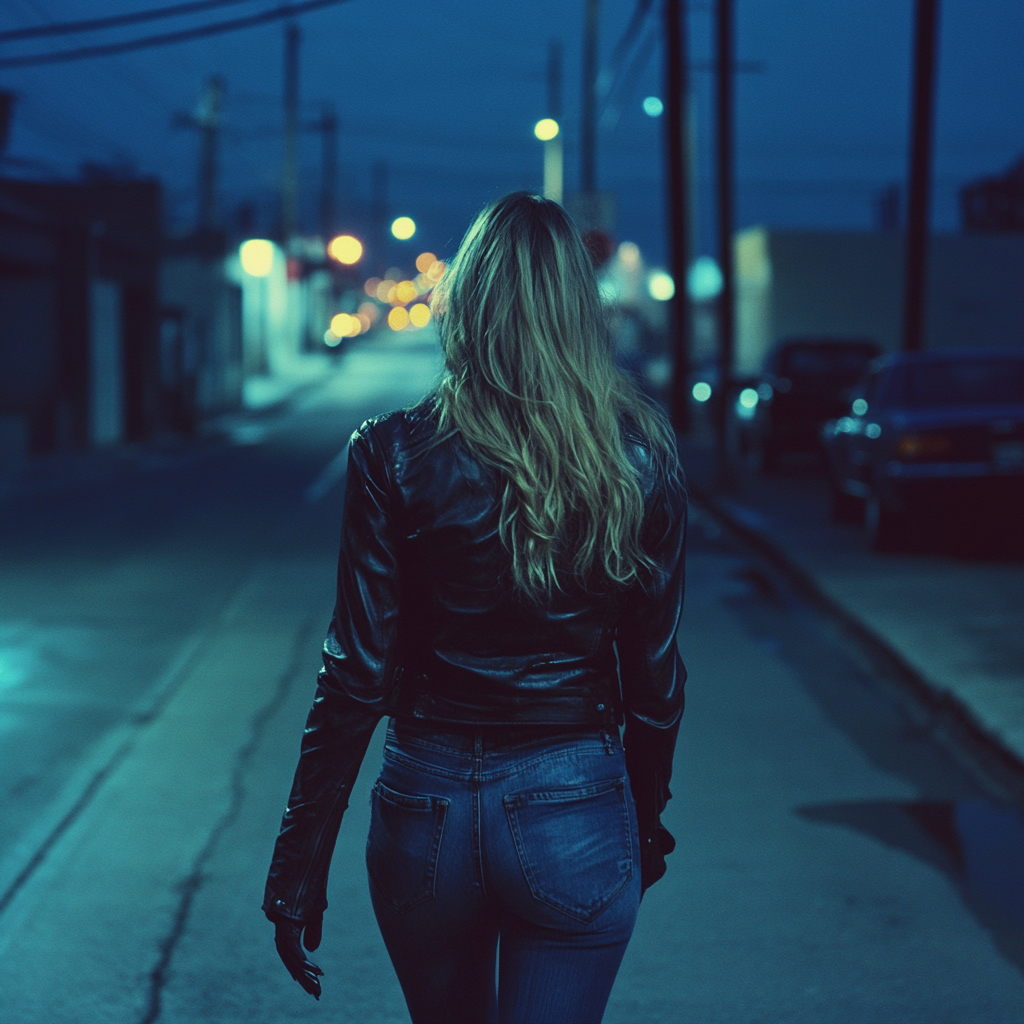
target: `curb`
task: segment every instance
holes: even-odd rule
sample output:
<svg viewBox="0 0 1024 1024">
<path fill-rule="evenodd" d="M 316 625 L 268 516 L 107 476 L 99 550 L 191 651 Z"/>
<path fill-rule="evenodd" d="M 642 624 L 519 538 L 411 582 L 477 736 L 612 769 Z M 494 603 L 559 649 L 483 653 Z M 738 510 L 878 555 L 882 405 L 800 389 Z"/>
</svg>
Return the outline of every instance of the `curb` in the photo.
<svg viewBox="0 0 1024 1024">
<path fill-rule="evenodd" d="M 712 494 L 688 480 L 688 490 L 695 504 L 727 531 L 751 549 L 781 575 L 797 596 L 833 621 L 868 654 L 877 669 L 896 684 L 896 692 L 904 706 L 933 737 L 971 771 L 987 789 L 993 790 L 1002 799 L 1024 804 L 1024 760 L 979 723 L 971 709 L 954 695 L 938 686 L 910 664 L 901 652 L 823 590 L 814 577 L 797 563 L 764 532 L 743 521 L 720 503 Z"/>
</svg>

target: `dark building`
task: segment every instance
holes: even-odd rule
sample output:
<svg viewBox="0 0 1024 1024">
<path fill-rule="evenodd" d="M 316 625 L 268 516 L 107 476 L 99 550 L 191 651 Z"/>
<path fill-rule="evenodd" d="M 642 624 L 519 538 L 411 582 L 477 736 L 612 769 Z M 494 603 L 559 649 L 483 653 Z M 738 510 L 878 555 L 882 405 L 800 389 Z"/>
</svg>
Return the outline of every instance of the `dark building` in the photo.
<svg viewBox="0 0 1024 1024">
<path fill-rule="evenodd" d="M 52 183 L 0 178 L 0 450 L 31 453 L 141 439 L 161 429 L 165 416 L 160 396 L 159 301 L 158 277 L 161 240 L 161 187 L 156 179 L 92 180 L 80 183 Z"/>
<path fill-rule="evenodd" d="M 961 190 L 960 196 L 963 230 L 970 232 L 1024 232 L 1024 157 L 1022 157 L 1001 177 L 986 178 L 969 184 Z"/>
</svg>

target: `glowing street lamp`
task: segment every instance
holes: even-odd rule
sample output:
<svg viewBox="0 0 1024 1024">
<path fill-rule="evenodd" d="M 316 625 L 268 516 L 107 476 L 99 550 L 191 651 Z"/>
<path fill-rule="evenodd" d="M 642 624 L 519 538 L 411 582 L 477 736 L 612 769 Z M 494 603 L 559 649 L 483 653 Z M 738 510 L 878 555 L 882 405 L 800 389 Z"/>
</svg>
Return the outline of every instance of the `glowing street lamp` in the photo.
<svg viewBox="0 0 1024 1024">
<path fill-rule="evenodd" d="M 416 225 L 412 218 L 405 216 L 400 216 L 393 221 L 391 227 L 391 232 L 394 237 L 399 240 L 407 240 L 413 237 L 416 231 Z"/>
<path fill-rule="evenodd" d="M 270 274 L 274 259 L 274 245 L 271 241 L 263 239 L 249 239 L 241 244 L 239 248 L 239 256 L 242 268 L 248 275 L 255 277 L 265 277 Z"/>
<path fill-rule="evenodd" d="M 340 235 L 331 240 L 328 246 L 328 254 L 341 264 L 350 266 L 355 264 L 361 259 L 363 252 L 363 245 L 358 239 L 350 235 Z"/>
<path fill-rule="evenodd" d="M 544 143 L 544 196 L 561 204 L 563 197 L 563 150 L 559 124 L 554 118 L 543 118 L 537 122 L 534 128 L 534 136 Z"/>
</svg>

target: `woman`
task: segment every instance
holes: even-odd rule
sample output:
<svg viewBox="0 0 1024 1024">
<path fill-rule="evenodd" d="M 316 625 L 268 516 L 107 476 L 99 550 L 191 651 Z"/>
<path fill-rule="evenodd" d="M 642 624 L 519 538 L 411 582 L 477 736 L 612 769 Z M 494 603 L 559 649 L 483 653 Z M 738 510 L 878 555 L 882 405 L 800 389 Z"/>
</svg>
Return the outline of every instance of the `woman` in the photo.
<svg viewBox="0 0 1024 1024">
<path fill-rule="evenodd" d="M 661 877 L 674 842 L 658 821 L 666 802 L 686 676 L 675 642 L 682 604 L 687 497 L 666 422 L 615 366 L 593 270 L 578 231 L 558 204 L 524 192 L 492 202 L 473 223 L 433 300 L 447 371 L 436 391 L 419 405 L 365 422 L 350 441 L 336 603 L 294 782 L 268 877 L 264 910 L 276 927 L 277 949 L 295 980 L 319 999 L 321 971 L 301 951 L 319 946 L 330 859 L 343 812 L 371 736 L 381 717 L 390 716 L 383 770 L 373 790 L 367 864 L 375 913 L 414 1022 L 599 1022 L 633 927 L 643 889 Z"/>
</svg>

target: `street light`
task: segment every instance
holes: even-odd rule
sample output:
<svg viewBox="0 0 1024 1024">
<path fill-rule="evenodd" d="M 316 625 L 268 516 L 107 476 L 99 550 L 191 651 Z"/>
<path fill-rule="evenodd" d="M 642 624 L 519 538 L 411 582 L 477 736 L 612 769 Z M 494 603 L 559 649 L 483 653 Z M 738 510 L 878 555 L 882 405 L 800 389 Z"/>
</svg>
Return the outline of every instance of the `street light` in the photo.
<svg viewBox="0 0 1024 1024">
<path fill-rule="evenodd" d="M 263 239 L 249 239 L 241 244 L 239 248 L 239 256 L 242 268 L 249 275 L 255 277 L 265 277 L 270 274 L 274 259 L 274 245 L 271 241 Z"/>
<path fill-rule="evenodd" d="M 358 239 L 350 235 L 340 235 L 331 240 L 328 246 L 329 255 L 343 265 L 353 265 L 361 259 L 363 252 L 363 245 Z"/>
<path fill-rule="evenodd" d="M 394 237 L 399 240 L 407 240 L 413 237 L 416 231 L 416 225 L 412 218 L 405 216 L 400 216 L 393 221 L 391 227 L 391 231 Z"/>
<path fill-rule="evenodd" d="M 544 143 L 544 197 L 561 204 L 563 197 L 563 151 L 559 123 L 554 118 L 543 118 L 537 122 L 534 128 L 534 136 Z"/>
</svg>

